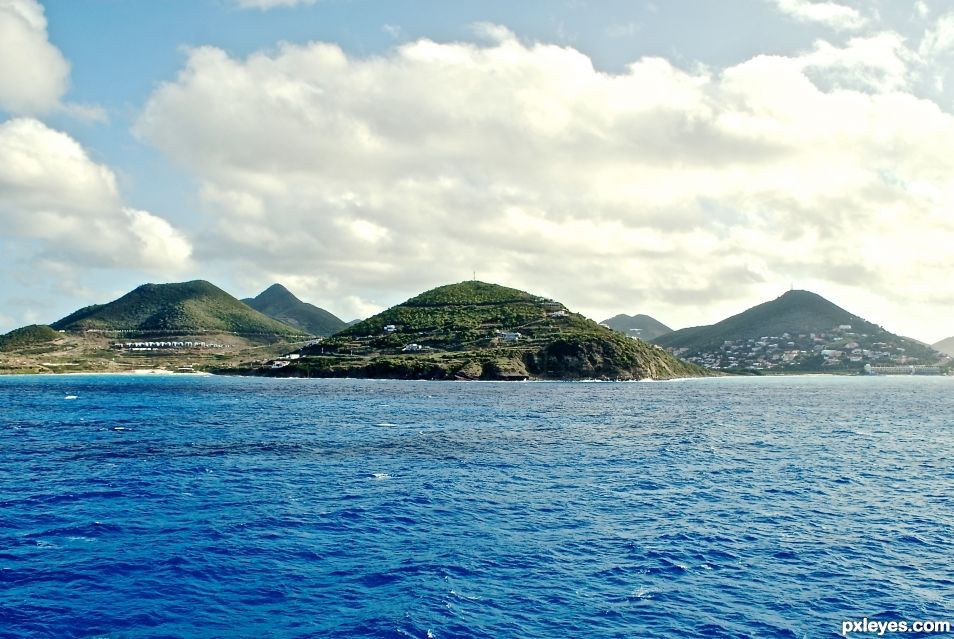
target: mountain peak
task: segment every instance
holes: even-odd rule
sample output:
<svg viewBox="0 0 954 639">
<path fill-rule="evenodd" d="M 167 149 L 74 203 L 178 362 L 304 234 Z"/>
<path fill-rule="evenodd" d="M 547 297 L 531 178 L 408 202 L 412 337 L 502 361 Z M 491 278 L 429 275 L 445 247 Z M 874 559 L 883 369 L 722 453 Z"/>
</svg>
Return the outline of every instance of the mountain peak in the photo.
<svg viewBox="0 0 954 639">
<path fill-rule="evenodd" d="M 265 305 L 280 303 L 284 304 L 293 303 L 301 303 L 301 300 L 292 293 L 286 287 L 279 283 L 274 283 L 263 291 L 253 299 L 260 304 Z"/>
<path fill-rule="evenodd" d="M 298 298 L 282 284 L 274 283 L 254 298 L 244 299 L 243 302 L 252 308 L 274 319 L 299 328 L 311 334 L 321 336 L 330 336 L 346 327 L 346 323 L 339 318 L 327 311 L 302 301 Z"/>
<path fill-rule="evenodd" d="M 100 329 L 105 330 L 156 331 L 186 333 L 210 331 L 222 331 L 246 334 L 294 335 L 295 329 L 254 311 L 218 287 L 204 280 L 194 280 L 189 282 L 158 284 L 144 284 L 109 304 L 91 306 L 80 310 L 52 324 L 53 329 L 76 330 Z"/>
<path fill-rule="evenodd" d="M 605 320 L 601 323 L 612 329 L 632 337 L 638 337 L 644 340 L 652 340 L 672 331 L 672 329 L 649 315 L 643 314 L 629 315 L 623 314 L 619 314 L 611 318 Z"/>
<path fill-rule="evenodd" d="M 258 297 L 268 294 L 277 294 L 275 293 L 285 294 L 290 296 L 295 297 L 286 287 L 279 283 L 274 283 L 263 291 Z"/>
<path fill-rule="evenodd" d="M 800 366 L 804 369 L 838 366 L 859 368 L 865 362 L 907 363 L 910 359 L 922 363 L 936 360 L 936 354 L 913 340 L 892 334 L 875 324 L 853 314 L 811 291 L 790 290 L 773 300 L 757 305 L 713 325 L 687 328 L 664 335 L 654 340 L 658 344 L 672 349 L 692 361 L 719 368 L 740 368 L 750 365 L 760 368 L 775 368 L 785 365 Z"/>
<path fill-rule="evenodd" d="M 288 368 L 321 376 L 403 377 L 437 379 L 523 379 L 530 377 L 561 379 L 588 378 L 630 379 L 701 375 L 703 370 L 689 366 L 643 341 L 629 339 L 568 310 L 557 301 L 516 289 L 479 281 L 467 281 L 436 287 L 350 327 L 318 345 L 303 349 L 303 359 Z"/>
</svg>

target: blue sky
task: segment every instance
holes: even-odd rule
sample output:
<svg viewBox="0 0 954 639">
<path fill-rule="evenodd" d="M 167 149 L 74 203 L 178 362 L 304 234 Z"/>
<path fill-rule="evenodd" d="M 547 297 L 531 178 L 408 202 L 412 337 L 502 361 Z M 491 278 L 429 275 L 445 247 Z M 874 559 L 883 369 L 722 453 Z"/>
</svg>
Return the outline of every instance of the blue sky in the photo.
<svg viewBox="0 0 954 639">
<path fill-rule="evenodd" d="M 548 294 L 599 320 L 619 312 L 648 313 L 675 327 L 711 322 L 797 287 L 808 288 L 893 330 L 932 342 L 954 333 L 950 314 L 954 189 L 947 143 L 954 139 L 950 72 L 954 43 L 954 14 L 945 3 L 807 0 L 484 2 L 197 0 L 0 0 L 0 166 L 0 330 L 56 319 L 80 306 L 112 299 L 141 283 L 207 278 L 241 298 L 277 281 L 346 319 L 365 316 L 427 288 L 471 276 Z"/>
</svg>

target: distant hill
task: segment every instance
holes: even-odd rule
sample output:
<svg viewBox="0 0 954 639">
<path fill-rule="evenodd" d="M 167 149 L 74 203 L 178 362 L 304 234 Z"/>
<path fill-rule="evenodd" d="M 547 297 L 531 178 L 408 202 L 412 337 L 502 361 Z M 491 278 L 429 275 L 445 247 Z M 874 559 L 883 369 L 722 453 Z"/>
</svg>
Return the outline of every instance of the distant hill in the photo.
<svg viewBox="0 0 954 639">
<path fill-rule="evenodd" d="M 646 340 L 652 340 L 673 330 L 669 327 L 648 315 L 643 314 L 631 315 L 619 314 L 600 323 L 612 329 L 631 337 L 636 337 Z"/>
<path fill-rule="evenodd" d="M 52 324 L 53 329 L 70 331 L 93 330 L 124 330 L 142 332 L 175 333 L 229 332 L 244 335 L 258 335 L 291 336 L 301 334 L 300 330 L 266 316 L 252 309 L 224 291 L 206 281 L 199 280 L 184 283 L 164 284 L 146 284 L 110 303 L 86 307 Z"/>
<path fill-rule="evenodd" d="M 811 292 L 795 290 L 787 292 L 775 300 L 761 304 L 712 325 L 682 329 L 658 337 L 653 341 L 689 360 L 718 368 L 773 368 L 785 365 L 810 370 L 827 368 L 861 368 L 864 364 L 935 363 L 939 355 L 929 347 L 914 340 L 893 334 Z"/>
<path fill-rule="evenodd" d="M 654 340 L 658 344 L 669 347 L 685 347 L 691 350 L 704 350 L 718 347 L 726 340 L 765 336 L 779 336 L 784 333 L 801 334 L 826 331 L 840 325 L 850 325 L 857 331 L 872 333 L 881 332 L 881 328 L 835 305 L 817 294 L 806 291 L 797 290 L 787 292 L 775 300 L 761 304 L 712 325 L 687 328 L 671 332 Z"/>
<path fill-rule="evenodd" d="M 16 329 L 0 336 L 0 351 L 7 352 L 24 348 L 28 348 L 49 343 L 55 341 L 61 337 L 59 333 L 48 326 L 42 325 L 31 325 Z"/>
<path fill-rule="evenodd" d="M 274 319 L 297 328 L 311 335 L 326 337 L 338 332 L 348 326 L 345 322 L 331 313 L 325 310 L 300 300 L 283 286 L 276 283 L 271 286 L 254 298 L 243 299 L 242 301 L 255 310 Z"/>
<path fill-rule="evenodd" d="M 667 378 L 708 374 L 702 369 L 682 362 L 658 348 L 641 341 L 630 339 L 568 310 L 558 302 L 508 287 L 474 281 L 437 287 L 352 326 L 334 336 L 301 351 L 302 357 L 276 369 L 251 369 L 244 372 L 258 374 L 436 379 L 571 379 L 592 378 L 619 379 Z"/>
<path fill-rule="evenodd" d="M 934 349 L 947 355 L 954 357 L 954 337 L 949 337 L 933 345 Z"/>
</svg>

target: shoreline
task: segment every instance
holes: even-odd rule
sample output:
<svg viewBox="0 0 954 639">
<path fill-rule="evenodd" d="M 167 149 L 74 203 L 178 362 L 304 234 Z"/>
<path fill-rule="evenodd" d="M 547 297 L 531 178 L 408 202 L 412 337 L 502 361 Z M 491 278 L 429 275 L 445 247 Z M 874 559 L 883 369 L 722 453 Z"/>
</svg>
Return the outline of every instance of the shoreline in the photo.
<svg viewBox="0 0 954 639">
<path fill-rule="evenodd" d="M 886 375 L 867 375 L 861 374 L 851 375 L 821 372 L 765 375 L 739 375 L 727 374 L 693 377 L 651 378 L 622 380 L 618 379 L 583 378 L 579 379 L 551 379 L 531 378 L 518 380 L 470 379 L 410 379 L 390 377 L 344 377 L 332 376 L 322 377 L 237 375 L 208 372 L 204 371 L 180 372 L 162 369 L 137 369 L 128 371 L 88 371 L 21 373 L 0 373 L 0 378 L 27 377 L 40 377 L 47 378 L 84 376 L 107 377 L 233 377 L 282 380 L 304 380 L 335 379 L 345 381 L 389 381 L 500 384 L 526 383 L 535 384 L 561 384 L 565 383 L 592 384 L 608 383 L 613 384 L 674 383 L 702 380 L 745 380 L 762 379 L 835 378 L 948 378 L 952 375 L 912 375 L 908 374 Z"/>
<path fill-rule="evenodd" d="M 160 377 L 177 376 L 215 376 L 215 374 L 203 371 L 180 372 L 162 369 L 135 369 L 127 371 L 78 371 L 58 372 L 54 371 L 46 372 L 22 373 L 0 373 L 0 378 L 11 377 L 57 377 L 80 376 L 132 376 L 143 377 L 156 376 Z"/>
</svg>

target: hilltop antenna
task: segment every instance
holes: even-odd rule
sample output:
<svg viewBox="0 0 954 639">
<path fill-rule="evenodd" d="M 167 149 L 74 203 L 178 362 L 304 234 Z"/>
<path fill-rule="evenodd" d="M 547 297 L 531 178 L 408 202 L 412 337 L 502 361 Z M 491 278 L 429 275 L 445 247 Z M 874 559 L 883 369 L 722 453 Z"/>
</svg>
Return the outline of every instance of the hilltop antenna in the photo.
<svg viewBox="0 0 954 639">
<path fill-rule="evenodd" d="M 473 281 L 476 281 L 476 272 L 474 269 L 473 274 Z"/>
</svg>

